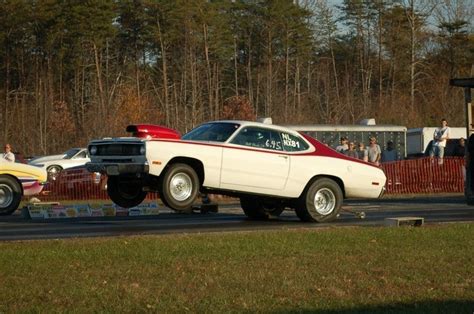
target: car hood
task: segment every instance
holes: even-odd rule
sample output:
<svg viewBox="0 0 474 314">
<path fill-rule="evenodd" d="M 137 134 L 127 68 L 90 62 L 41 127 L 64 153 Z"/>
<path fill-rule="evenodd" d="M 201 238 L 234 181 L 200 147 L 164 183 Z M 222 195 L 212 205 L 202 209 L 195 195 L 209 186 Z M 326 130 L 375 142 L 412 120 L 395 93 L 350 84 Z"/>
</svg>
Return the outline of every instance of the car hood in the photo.
<svg viewBox="0 0 474 314">
<path fill-rule="evenodd" d="M 32 177 L 36 179 L 41 182 L 47 182 L 47 173 L 44 169 L 34 166 L 18 163 L 9 162 L 5 161 L 0 161 L 0 174 L 7 174 L 12 175 L 18 178 L 28 177 Z"/>
<path fill-rule="evenodd" d="M 33 165 L 35 164 L 39 164 L 55 160 L 59 160 L 64 159 L 65 154 L 61 154 L 57 155 L 52 155 L 48 156 L 40 157 L 35 158 L 29 161 L 29 164 Z"/>
</svg>

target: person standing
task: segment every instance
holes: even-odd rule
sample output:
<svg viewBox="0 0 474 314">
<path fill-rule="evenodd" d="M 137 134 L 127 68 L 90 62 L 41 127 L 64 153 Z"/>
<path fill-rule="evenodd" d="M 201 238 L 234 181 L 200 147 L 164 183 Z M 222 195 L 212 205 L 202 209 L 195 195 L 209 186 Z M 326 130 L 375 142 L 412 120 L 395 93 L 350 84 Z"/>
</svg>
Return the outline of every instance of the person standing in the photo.
<svg viewBox="0 0 474 314">
<path fill-rule="evenodd" d="M 341 137 L 340 140 L 340 145 L 336 147 L 336 151 L 342 153 L 349 149 L 348 142 L 348 141 L 347 137 Z"/>
<path fill-rule="evenodd" d="M 365 147 L 364 143 L 360 142 L 358 145 L 358 151 L 357 149 L 358 157 L 359 159 L 364 161 L 367 162 L 368 162 L 368 152 L 366 148 Z"/>
<path fill-rule="evenodd" d="M 386 149 L 382 152 L 381 161 L 382 162 L 393 162 L 399 160 L 397 150 L 394 149 L 394 145 L 393 141 L 389 140 L 387 143 L 387 145 Z"/>
<path fill-rule="evenodd" d="M 460 138 L 458 142 L 458 144 L 455 148 L 453 156 L 454 155 L 456 157 L 464 157 L 465 155 L 465 140 L 464 138 Z"/>
<path fill-rule="evenodd" d="M 370 137 L 370 143 L 368 149 L 368 158 L 369 162 L 377 166 L 381 165 L 380 164 L 381 154 L 381 149 L 379 145 L 378 146 L 377 141 L 375 137 Z"/>
<path fill-rule="evenodd" d="M 12 152 L 11 145 L 7 143 L 4 148 L 4 152 L 3 157 L 4 160 L 10 162 L 15 162 L 15 156 Z"/>
<path fill-rule="evenodd" d="M 443 118 L 441 121 L 441 127 L 437 128 L 434 133 L 433 136 L 433 141 L 430 153 L 430 157 L 434 157 L 435 156 L 439 158 L 439 164 L 442 164 L 446 145 L 448 138 L 449 140 L 450 134 L 450 128 L 448 127 L 448 123 L 446 119 Z"/>
<path fill-rule="evenodd" d="M 355 148 L 355 144 L 352 142 L 350 142 L 348 146 L 349 146 L 348 150 L 344 151 L 344 154 L 350 157 L 358 159 L 358 153 L 356 149 Z"/>
</svg>

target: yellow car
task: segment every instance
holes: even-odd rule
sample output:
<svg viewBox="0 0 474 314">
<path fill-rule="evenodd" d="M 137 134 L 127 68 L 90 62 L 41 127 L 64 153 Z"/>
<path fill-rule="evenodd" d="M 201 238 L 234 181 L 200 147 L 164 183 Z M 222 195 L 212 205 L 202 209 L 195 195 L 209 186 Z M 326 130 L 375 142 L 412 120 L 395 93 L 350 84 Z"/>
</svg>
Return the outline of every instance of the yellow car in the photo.
<svg viewBox="0 0 474 314">
<path fill-rule="evenodd" d="M 0 215 L 10 215 L 17 209 L 21 200 L 23 195 L 27 196 L 39 194 L 47 182 L 47 173 L 44 169 L 37 167 L 24 164 L 5 161 L 0 158 Z"/>
</svg>

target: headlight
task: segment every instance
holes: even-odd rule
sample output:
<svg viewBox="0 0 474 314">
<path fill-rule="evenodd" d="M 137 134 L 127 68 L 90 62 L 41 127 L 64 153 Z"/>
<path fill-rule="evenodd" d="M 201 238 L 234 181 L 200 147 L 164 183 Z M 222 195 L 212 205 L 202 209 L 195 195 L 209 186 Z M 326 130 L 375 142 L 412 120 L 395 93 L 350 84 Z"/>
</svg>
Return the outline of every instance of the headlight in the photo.
<svg viewBox="0 0 474 314">
<path fill-rule="evenodd" d="M 140 148 L 140 153 L 141 155 L 145 155 L 146 149 L 145 150 L 145 145 L 142 145 Z"/>
<path fill-rule="evenodd" d="M 90 153 L 91 155 L 95 155 L 97 152 L 97 146 L 91 146 L 90 149 Z"/>
</svg>

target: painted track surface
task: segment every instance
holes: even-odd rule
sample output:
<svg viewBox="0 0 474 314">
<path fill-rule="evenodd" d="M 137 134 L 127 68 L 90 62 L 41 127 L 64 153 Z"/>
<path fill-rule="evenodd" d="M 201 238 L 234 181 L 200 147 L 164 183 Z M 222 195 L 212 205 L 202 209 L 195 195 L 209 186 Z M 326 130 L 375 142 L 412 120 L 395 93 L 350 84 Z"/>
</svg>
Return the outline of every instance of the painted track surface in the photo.
<svg viewBox="0 0 474 314">
<path fill-rule="evenodd" d="M 58 238 L 137 235 L 148 234 L 161 234 L 207 232 L 224 232 L 275 229 L 316 228 L 350 226 L 371 226 L 384 225 L 384 218 L 413 216 L 425 218 L 425 224 L 459 222 L 474 222 L 474 206 L 466 205 L 463 196 L 435 197 L 423 197 L 371 200 L 349 200 L 345 202 L 339 219 L 334 222 L 317 224 L 300 222 L 293 212 L 287 211 L 278 219 L 267 221 L 251 221 L 247 220 L 238 204 L 223 204 L 219 206 L 219 213 L 202 214 L 198 213 L 190 215 L 176 214 L 164 208 L 160 215 L 143 217 L 83 218 L 68 219 L 28 220 L 23 218 L 18 214 L 6 217 L 0 217 L 0 241 Z M 366 218 L 360 220 L 354 212 L 365 212 Z"/>
</svg>

